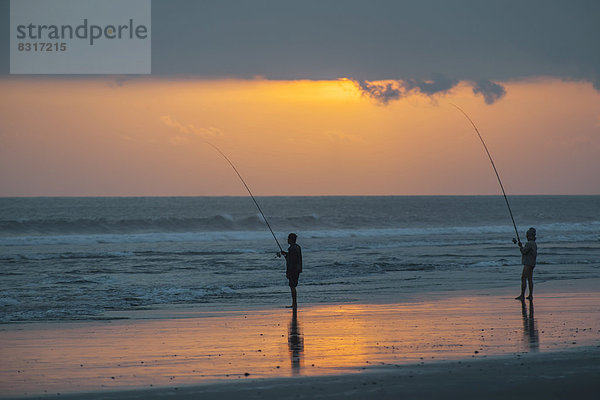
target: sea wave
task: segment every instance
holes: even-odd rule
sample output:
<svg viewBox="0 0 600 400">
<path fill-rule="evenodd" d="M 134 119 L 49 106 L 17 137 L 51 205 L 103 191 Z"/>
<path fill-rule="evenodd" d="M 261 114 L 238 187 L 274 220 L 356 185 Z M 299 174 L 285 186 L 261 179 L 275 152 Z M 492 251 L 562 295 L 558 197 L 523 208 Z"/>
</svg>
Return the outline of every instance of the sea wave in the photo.
<svg viewBox="0 0 600 400">
<path fill-rule="evenodd" d="M 94 235 L 111 235 L 178 233 L 230 232 L 267 230 L 266 222 L 260 213 L 233 216 L 227 213 L 220 213 L 211 216 L 203 217 L 178 217 L 168 216 L 137 218 L 109 218 L 105 217 L 87 218 L 21 218 L 0 220 L 0 237 L 29 236 Z M 281 227 L 308 232 L 315 237 L 325 236 L 360 236 L 378 234 L 416 234 L 489 233 L 512 232 L 513 228 L 510 224 L 492 225 L 465 225 L 463 220 L 458 225 L 431 224 L 426 224 L 422 221 L 413 221 L 408 217 L 381 218 L 381 215 L 368 217 L 358 214 L 324 218 L 316 214 L 306 214 L 271 217 L 269 222 L 273 228 Z M 567 223 L 560 222 L 541 224 L 536 224 L 540 237 L 546 232 L 568 232 L 573 230 L 587 232 L 595 231 L 600 239 L 600 221 L 585 221 L 587 222 Z M 523 235 L 527 225 L 523 224 Z"/>
<path fill-rule="evenodd" d="M 10 322 L 40 320 L 91 319 L 107 311 L 114 310 L 125 310 L 146 308 L 164 304 L 194 304 L 209 301 L 216 301 L 237 296 L 237 291 L 229 286 L 213 286 L 198 288 L 164 286 L 148 288 L 136 288 L 120 293 L 120 297 L 112 297 L 106 296 L 102 298 L 82 297 L 80 292 L 73 292 L 70 298 L 59 301 L 45 296 L 30 297 L 27 304 L 23 305 L 19 300 L 5 296 L 0 298 L 0 322 Z M 81 285 L 88 282 L 78 282 L 73 280 L 64 282 L 55 281 L 54 285 Z M 65 307 L 65 301 L 72 305 L 72 307 Z"/>
<path fill-rule="evenodd" d="M 249 229 L 172 232 L 128 233 L 58 234 L 48 234 L 0 236 L 0 246 L 70 245 L 125 243 L 162 243 L 236 241 L 257 241 L 272 240 L 271 235 L 266 226 L 253 227 Z M 376 238 L 393 238 L 410 246 L 426 239 L 431 244 L 456 244 L 468 237 L 488 243 L 500 242 L 493 236 L 502 235 L 513 237 L 514 231 L 511 225 L 489 225 L 484 226 L 417 227 L 397 228 L 351 229 L 325 229 L 298 231 L 303 238 L 315 239 Z M 600 221 L 584 223 L 556 223 L 537 226 L 538 238 L 543 241 L 571 242 L 594 241 L 600 240 Z M 281 242 L 285 243 L 287 231 L 274 232 Z M 378 248 L 386 244 L 369 244 L 366 248 Z"/>
<path fill-rule="evenodd" d="M 152 217 L 146 218 L 111 219 L 105 218 L 79 218 L 75 219 L 61 218 L 5 220 L 0 221 L 0 235 L 4 236 L 13 235 L 44 235 L 77 234 L 119 234 L 157 232 L 186 232 L 224 230 L 244 230 L 261 228 L 265 226 L 264 220 L 260 214 L 246 216 L 235 220 L 230 214 L 218 214 L 210 217 L 200 218 Z"/>
</svg>

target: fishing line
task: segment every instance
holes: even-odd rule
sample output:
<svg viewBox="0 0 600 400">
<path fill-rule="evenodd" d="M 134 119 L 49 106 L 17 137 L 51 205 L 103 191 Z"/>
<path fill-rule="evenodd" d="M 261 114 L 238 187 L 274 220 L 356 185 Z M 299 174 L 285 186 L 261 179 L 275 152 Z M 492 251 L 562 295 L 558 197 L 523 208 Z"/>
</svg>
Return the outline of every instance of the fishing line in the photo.
<svg viewBox="0 0 600 400">
<path fill-rule="evenodd" d="M 518 241 L 520 242 L 518 231 L 516 225 L 510 205 L 500 177 L 490 153 L 478 129 L 472 120 L 467 114 L 466 112 L 456 105 L 452 103 L 449 103 L 461 112 L 468 120 L 471 124 L 475 130 L 487 154 L 495 173 L 503 194 L 514 228 Z M 512 241 L 516 243 L 515 239 Z"/>
<path fill-rule="evenodd" d="M 215 149 L 221 156 L 225 158 L 225 159 L 233 169 L 241 181 L 251 197 L 263 218 L 266 224 L 277 244 L 281 252 L 284 252 L 272 229 L 266 217 L 254 196 L 248 186 L 239 172 L 235 166 L 227 156 L 215 145 L 207 141 L 204 142 L 209 145 Z"/>
</svg>

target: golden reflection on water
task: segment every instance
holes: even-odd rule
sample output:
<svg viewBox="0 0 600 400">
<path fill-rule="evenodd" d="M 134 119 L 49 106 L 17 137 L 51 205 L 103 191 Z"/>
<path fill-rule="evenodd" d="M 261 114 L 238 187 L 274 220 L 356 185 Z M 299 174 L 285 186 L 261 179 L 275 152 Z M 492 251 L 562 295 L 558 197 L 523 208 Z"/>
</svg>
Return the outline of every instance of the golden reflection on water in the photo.
<svg viewBox="0 0 600 400">
<path fill-rule="evenodd" d="M 536 352 L 539 351 L 539 332 L 537 328 L 536 322 L 534 318 L 534 307 L 533 300 L 528 300 L 529 311 L 525 302 L 524 298 L 521 302 L 522 307 L 523 329 L 526 345 L 524 351 Z"/>
<path fill-rule="evenodd" d="M 289 326 L 288 343 L 291 362 L 291 369 L 293 375 L 299 375 L 302 367 L 302 355 L 304 348 L 304 340 L 298 319 L 297 314 L 297 309 L 293 308 L 292 317 Z"/>
<path fill-rule="evenodd" d="M 378 305 L 354 304 L 329 305 L 300 308 L 297 312 L 287 309 L 222 312 L 171 312 L 172 319 L 141 319 L 104 322 L 27 324 L 3 324 L 0 334 L 2 361 L 0 368 L 0 389 L 2 393 L 13 394 L 94 390 L 113 388 L 184 385 L 224 379 L 333 374 L 355 372 L 370 366 L 429 362 L 433 361 L 484 357 L 491 355 L 540 351 L 599 343 L 600 320 L 588 317 L 600 311 L 599 294 L 537 298 L 535 320 L 533 303 L 523 303 L 520 311 L 515 300 L 494 296 L 477 296 L 411 303 Z"/>
</svg>

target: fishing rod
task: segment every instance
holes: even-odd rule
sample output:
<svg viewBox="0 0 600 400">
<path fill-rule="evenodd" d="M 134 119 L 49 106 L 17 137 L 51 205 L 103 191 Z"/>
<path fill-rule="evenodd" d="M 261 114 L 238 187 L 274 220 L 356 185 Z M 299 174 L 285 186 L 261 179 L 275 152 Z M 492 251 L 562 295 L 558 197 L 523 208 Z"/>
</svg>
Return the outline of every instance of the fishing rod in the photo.
<svg viewBox="0 0 600 400">
<path fill-rule="evenodd" d="M 233 169 L 241 181 L 251 197 L 259 211 L 265 221 L 267 226 L 276 242 L 281 252 L 284 252 L 272 229 L 266 217 L 256 199 L 241 175 L 235 166 L 227 156 L 215 145 L 207 141 L 204 142 L 209 145 L 215 149 L 221 156 L 225 158 L 225 159 Z"/>
<path fill-rule="evenodd" d="M 495 173 L 503 194 L 514 228 L 516 235 L 516 239 L 513 238 L 513 243 L 517 243 L 517 240 L 520 244 L 520 239 L 514 218 L 508 199 L 501 180 L 491 155 L 478 129 L 472 119 L 468 116 L 466 112 L 456 105 L 452 103 L 449 103 L 461 112 L 468 120 L 471 124 L 475 130 L 487 154 Z"/>
</svg>

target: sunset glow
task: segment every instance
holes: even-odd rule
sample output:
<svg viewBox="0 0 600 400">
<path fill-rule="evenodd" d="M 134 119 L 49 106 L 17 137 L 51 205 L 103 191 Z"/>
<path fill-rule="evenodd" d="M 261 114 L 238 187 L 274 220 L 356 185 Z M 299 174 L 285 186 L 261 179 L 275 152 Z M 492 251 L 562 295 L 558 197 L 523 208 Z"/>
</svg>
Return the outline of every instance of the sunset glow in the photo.
<svg viewBox="0 0 600 400">
<path fill-rule="evenodd" d="M 543 398 L 595 396 L 600 369 L 600 319 L 589 318 L 600 312 L 600 56 L 600 1 L 583 0 L 520 1 L 421 1 L 21 0 L 0 0 L 0 275 L 0 349 L 0 397 L 147 398 L 258 398 L 270 400 L 296 396 L 325 399 L 372 398 Z"/>
<path fill-rule="evenodd" d="M 600 95 L 589 84 L 543 80 L 505 83 L 509 94 L 494 106 L 485 105 L 466 82 L 448 93 L 431 97 L 416 93 L 384 106 L 361 93 L 353 81 L 183 80 L 137 79 L 122 81 L 106 79 L 45 80 L 31 79 L 1 80 L 2 97 L 0 107 L 3 123 L 0 186 L 2 196 L 31 195 L 244 195 L 244 190 L 219 155 L 203 141 L 208 140 L 221 148 L 234 161 L 258 195 L 498 194 L 497 184 L 481 146 L 467 120 L 448 104 L 456 103 L 468 112 L 485 138 L 511 194 L 556 193 L 598 193 L 600 187 L 596 184 L 600 166 L 594 160 L 600 149 L 598 110 Z M 524 182 L 526 174 L 535 174 L 537 180 Z"/>
</svg>

